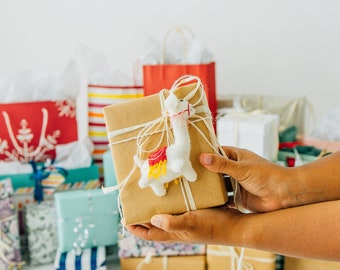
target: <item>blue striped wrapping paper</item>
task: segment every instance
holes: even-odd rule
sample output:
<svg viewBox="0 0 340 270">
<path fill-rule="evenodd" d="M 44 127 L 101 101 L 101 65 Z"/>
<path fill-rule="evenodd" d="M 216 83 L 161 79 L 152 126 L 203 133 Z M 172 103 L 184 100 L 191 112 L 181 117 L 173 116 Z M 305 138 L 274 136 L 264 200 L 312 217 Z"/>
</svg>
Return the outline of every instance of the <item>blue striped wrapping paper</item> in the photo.
<svg viewBox="0 0 340 270">
<path fill-rule="evenodd" d="M 119 103 L 133 99 L 143 97 L 143 86 L 118 86 L 108 85 L 88 84 L 88 116 L 89 132 L 89 136 L 94 145 L 94 150 L 92 156 L 96 164 L 99 168 L 101 180 L 103 180 L 103 155 L 106 150 L 108 150 L 108 141 L 106 128 L 104 119 L 103 110 L 104 107 L 113 104 Z"/>
<path fill-rule="evenodd" d="M 76 255 L 75 252 L 69 251 L 71 252 L 65 252 L 63 253 L 58 250 L 55 259 L 54 266 L 56 270 L 107 270 L 106 263 L 106 252 L 105 247 L 94 247 L 90 249 L 85 249 L 80 255 Z"/>
</svg>

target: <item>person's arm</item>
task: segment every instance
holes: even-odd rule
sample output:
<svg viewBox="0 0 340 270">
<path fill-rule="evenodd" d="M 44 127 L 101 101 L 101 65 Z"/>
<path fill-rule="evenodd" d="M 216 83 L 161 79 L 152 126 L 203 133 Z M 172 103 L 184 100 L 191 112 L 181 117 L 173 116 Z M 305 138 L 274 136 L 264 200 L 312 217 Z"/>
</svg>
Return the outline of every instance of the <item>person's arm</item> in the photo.
<svg viewBox="0 0 340 270">
<path fill-rule="evenodd" d="M 154 216 L 151 220 L 152 225 L 149 224 L 145 226 L 139 225 L 126 226 L 128 230 L 137 236 L 147 240 L 212 244 L 223 245 L 238 246 L 258 249 L 289 256 L 328 260 L 336 260 L 340 261 L 340 201 L 332 201 L 274 211 L 265 213 L 249 214 L 243 214 L 234 209 L 209 209 L 193 211 L 180 215 L 160 215 Z"/>
<path fill-rule="evenodd" d="M 247 150 L 233 147 L 223 147 L 228 159 L 216 155 L 204 153 L 200 156 L 201 163 L 209 170 L 216 172 L 228 174 L 238 181 L 243 188 L 242 193 L 243 205 L 250 210 L 257 212 L 265 212 L 290 207 L 297 206 L 326 201 L 336 200 L 340 200 L 340 152 L 337 152 L 297 167 L 287 168 L 268 161 L 252 152 Z"/>
</svg>

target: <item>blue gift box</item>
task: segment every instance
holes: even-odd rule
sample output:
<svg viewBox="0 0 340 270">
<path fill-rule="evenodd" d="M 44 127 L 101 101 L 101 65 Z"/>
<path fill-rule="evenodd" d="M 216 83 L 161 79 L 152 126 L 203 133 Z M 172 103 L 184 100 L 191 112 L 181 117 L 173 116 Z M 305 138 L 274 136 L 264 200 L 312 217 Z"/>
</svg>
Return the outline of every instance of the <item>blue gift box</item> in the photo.
<svg viewBox="0 0 340 270">
<path fill-rule="evenodd" d="M 81 190 L 55 193 L 54 196 L 56 208 L 58 241 L 58 247 L 61 252 L 67 252 L 73 250 L 77 252 L 89 248 L 96 246 L 109 246 L 117 243 L 117 228 L 119 219 L 119 215 L 116 196 L 110 193 L 105 195 L 100 188 L 92 190 Z"/>
<path fill-rule="evenodd" d="M 62 252 L 58 251 L 56 255 L 54 265 L 56 270 L 107 270 L 106 263 L 106 256 L 105 247 L 94 247 L 90 249 L 85 249 L 82 253 L 78 255 L 73 252 Z"/>
</svg>

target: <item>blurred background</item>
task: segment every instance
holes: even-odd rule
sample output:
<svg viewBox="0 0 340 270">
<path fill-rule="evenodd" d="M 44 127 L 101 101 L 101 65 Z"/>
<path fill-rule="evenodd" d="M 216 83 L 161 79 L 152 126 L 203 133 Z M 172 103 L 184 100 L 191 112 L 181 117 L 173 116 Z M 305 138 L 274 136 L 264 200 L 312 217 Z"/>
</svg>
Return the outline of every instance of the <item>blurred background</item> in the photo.
<svg viewBox="0 0 340 270">
<path fill-rule="evenodd" d="M 329 107 L 339 102 L 340 94 L 340 18 L 338 14 L 340 2 L 335 0 L 292 0 L 278 1 L 262 0 L 220 1 L 184 0 L 161 1 L 154 0 L 134 1 L 100 0 L 96 1 L 84 0 L 60 1 L 43 0 L 19 1 L 15 0 L 0 0 L 0 72 L 14 72 L 39 68 L 60 72 L 71 58 L 79 57 L 80 48 L 90 48 L 106 58 L 112 69 L 121 71 L 131 74 L 135 61 L 145 50 L 150 37 L 162 43 L 166 31 L 171 28 L 184 25 L 190 27 L 213 55 L 216 63 L 216 89 L 218 97 L 227 94 L 263 94 L 297 96 L 306 96 L 313 106 L 317 117 L 323 114 Z"/>
</svg>

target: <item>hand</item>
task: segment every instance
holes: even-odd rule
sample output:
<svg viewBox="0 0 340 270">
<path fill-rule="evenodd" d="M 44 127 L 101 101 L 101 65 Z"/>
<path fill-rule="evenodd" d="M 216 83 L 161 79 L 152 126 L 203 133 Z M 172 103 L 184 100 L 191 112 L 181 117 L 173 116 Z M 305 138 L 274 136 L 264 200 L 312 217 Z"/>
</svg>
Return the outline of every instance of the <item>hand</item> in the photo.
<svg viewBox="0 0 340 270">
<path fill-rule="evenodd" d="M 226 158 L 211 154 L 204 153 L 200 155 L 200 162 L 208 169 L 214 172 L 223 173 L 229 175 L 233 178 L 238 181 L 241 186 L 242 202 L 244 207 L 249 210 L 256 212 L 263 212 L 272 211 L 285 208 L 284 204 L 286 193 L 286 184 L 284 180 L 287 173 L 287 169 L 281 166 L 267 160 L 248 150 L 234 147 L 222 147 L 228 158 Z"/>
<path fill-rule="evenodd" d="M 237 230 L 241 227 L 239 223 L 243 214 L 234 209 L 212 208 L 187 212 L 180 215 L 173 215 L 163 214 L 152 217 L 151 224 L 137 225 L 130 225 L 126 227 L 130 232 L 138 237 L 149 241 L 170 242 L 177 242 L 215 244 L 232 243 L 237 240 L 232 240 L 236 237 L 240 238 L 241 236 Z"/>
</svg>

